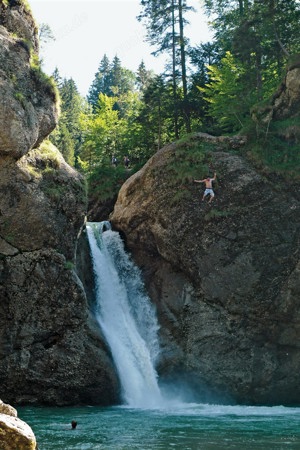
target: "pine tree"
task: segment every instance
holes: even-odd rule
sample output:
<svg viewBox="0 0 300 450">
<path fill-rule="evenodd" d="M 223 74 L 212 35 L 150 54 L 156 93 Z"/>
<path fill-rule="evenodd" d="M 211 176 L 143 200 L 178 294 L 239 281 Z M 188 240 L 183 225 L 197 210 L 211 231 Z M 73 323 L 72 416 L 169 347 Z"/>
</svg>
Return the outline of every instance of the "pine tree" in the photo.
<svg viewBox="0 0 300 450">
<path fill-rule="evenodd" d="M 174 126 L 175 134 L 178 138 L 179 133 L 178 116 L 179 111 L 178 86 L 178 75 L 180 72 L 183 94 L 183 101 L 180 108 L 182 109 L 187 133 L 190 131 L 190 122 L 188 101 L 187 94 L 186 52 L 187 39 L 184 34 L 184 25 L 187 23 L 184 18 L 184 14 L 193 9 L 187 5 L 186 0 L 140 0 L 143 10 L 138 19 L 145 21 L 148 34 L 148 41 L 157 48 L 154 54 L 158 54 L 163 52 L 167 52 L 171 58 L 174 111 Z"/>
<path fill-rule="evenodd" d="M 102 93 L 106 95 L 111 95 L 111 73 L 110 62 L 106 54 L 105 54 L 100 62 L 100 64 L 88 93 L 87 99 L 90 104 L 95 108 L 98 103 L 99 94 Z"/>
<path fill-rule="evenodd" d="M 215 30 L 215 39 L 223 55 L 229 50 L 247 69 L 244 80 L 248 88 L 257 92 L 257 100 L 262 99 L 270 95 L 270 90 L 274 90 L 280 81 L 287 59 L 291 54 L 300 52 L 300 31 L 299 27 L 300 15 L 300 5 L 298 0 L 270 0 L 266 1 L 252 0 L 204 0 L 204 4 L 208 14 L 214 14 L 212 25 Z"/>
<path fill-rule="evenodd" d="M 110 89 L 111 91 L 110 95 L 120 96 L 134 89 L 135 77 L 134 73 L 127 69 L 122 67 L 120 59 L 116 56 L 115 56 L 112 63 L 110 71 Z"/>
<path fill-rule="evenodd" d="M 154 72 L 152 71 L 147 70 L 144 61 L 142 60 L 138 68 L 136 75 L 136 82 L 138 89 L 140 92 L 144 92 L 153 78 L 154 78 Z"/>
<path fill-rule="evenodd" d="M 58 68 L 56 67 L 53 73 L 52 72 L 52 77 L 54 80 L 58 88 L 61 88 L 63 80 L 61 76 L 60 75 Z"/>
<path fill-rule="evenodd" d="M 243 127 L 245 117 L 249 116 L 249 111 L 254 102 L 253 99 L 253 92 L 244 90 L 244 86 L 240 81 L 245 74 L 245 70 L 242 64 L 228 51 L 223 59 L 221 59 L 220 65 L 216 65 L 208 66 L 209 76 L 209 81 L 204 88 L 200 88 L 209 103 L 209 111 L 211 116 L 216 119 L 218 123 L 224 130 L 229 132 L 236 131 Z"/>
<path fill-rule="evenodd" d="M 54 74 L 54 75 L 59 82 L 59 90 L 61 101 L 61 112 L 57 128 L 50 134 L 50 139 L 58 148 L 62 153 L 66 160 L 71 165 L 76 165 L 77 157 L 80 151 L 82 137 L 81 136 L 82 133 L 80 123 L 80 116 L 86 109 L 86 101 L 81 96 L 73 79 L 67 79 L 61 80 L 57 69 Z"/>
<path fill-rule="evenodd" d="M 115 56 L 111 64 L 105 54 L 101 61 L 93 82 L 91 86 L 87 98 L 88 102 L 92 105 L 94 112 L 97 108 L 100 93 L 101 94 L 115 97 L 117 98 L 123 94 L 134 89 L 135 79 L 134 73 L 127 69 L 122 67 L 120 59 L 116 56 Z"/>
</svg>

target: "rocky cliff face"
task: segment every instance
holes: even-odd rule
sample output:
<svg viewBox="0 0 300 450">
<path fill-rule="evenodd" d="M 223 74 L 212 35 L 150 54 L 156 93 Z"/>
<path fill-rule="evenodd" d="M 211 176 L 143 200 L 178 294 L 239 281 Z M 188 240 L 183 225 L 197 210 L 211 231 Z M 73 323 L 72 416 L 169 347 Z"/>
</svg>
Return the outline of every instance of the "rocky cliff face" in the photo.
<svg viewBox="0 0 300 450">
<path fill-rule="evenodd" d="M 57 119 L 57 112 L 55 100 L 55 90 L 51 83 L 38 67 L 37 60 L 37 28 L 31 15 L 23 1 L 2 1 L 0 3 L 0 68 L 1 90 L 0 127 L 0 155 L 18 158 L 25 154 L 33 147 L 37 147 L 48 134 L 54 129 Z"/>
<path fill-rule="evenodd" d="M 222 400 L 256 404 L 295 404 L 300 402 L 300 388 L 298 376 L 300 368 L 300 280 L 299 241 L 300 204 L 299 185 L 293 188 L 276 177 L 259 173 L 247 161 L 232 150 L 243 143 L 238 140 L 216 138 L 198 134 L 189 142 L 169 145 L 152 157 L 142 170 L 131 177 L 122 188 L 111 219 L 113 226 L 123 232 L 128 247 L 143 272 L 148 290 L 157 307 L 161 331 L 162 353 L 159 369 L 162 378 L 185 380 L 193 387 L 200 400 Z M 201 201 L 203 190 L 201 185 L 193 183 L 192 178 L 178 177 L 180 170 L 184 173 L 192 160 L 191 147 L 197 145 L 203 150 L 194 153 L 193 168 L 198 174 L 195 178 L 203 178 L 205 167 L 216 169 L 217 179 L 215 184 L 216 200 L 210 205 Z"/>
<path fill-rule="evenodd" d="M 84 223 L 86 203 L 84 182 L 80 175 L 67 165 L 57 149 L 43 139 L 53 130 L 57 121 L 57 105 L 54 87 L 37 65 L 37 32 L 35 23 L 25 3 L 20 0 L 0 0 L 0 199 L 0 395 L 3 400 L 15 403 L 35 403 L 60 404 L 91 403 L 106 404 L 116 402 L 118 385 L 113 366 L 93 319 L 89 317 L 87 301 L 83 286 L 74 269 L 77 240 Z"/>
</svg>

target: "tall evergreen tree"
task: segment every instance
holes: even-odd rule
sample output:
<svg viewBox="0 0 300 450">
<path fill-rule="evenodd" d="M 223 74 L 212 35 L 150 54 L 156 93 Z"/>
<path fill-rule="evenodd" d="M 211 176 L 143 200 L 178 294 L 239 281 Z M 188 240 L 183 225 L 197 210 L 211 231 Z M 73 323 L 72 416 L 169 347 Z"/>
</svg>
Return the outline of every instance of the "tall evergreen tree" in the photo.
<svg viewBox="0 0 300 450">
<path fill-rule="evenodd" d="M 52 77 L 54 80 L 59 90 L 61 88 L 63 81 L 62 77 L 61 77 L 58 69 L 57 66 L 52 74 Z"/>
<path fill-rule="evenodd" d="M 175 133 L 173 119 L 173 107 L 172 90 L 173 92 L 172 82 L 166 82 L 163 76 L 157 76 L 152 79 L 147 88 L 144 92 L 142 100 L 142 104 L 138 120 L 142 127 L 140 138 L 142 143 L 142 147 L 146 149 L 145 153 L 148 157 L 160 148 L 170 140 L 176 138 Z"/>
<path fill-rule="evenodd" d="M 105 54 L 100 63 L 99 67 L 89 91 L 87 98 L 88 101 L 92 106 L 95 113 L 98 106 L 99 95 L 102 94 L 115 97 L 116 99 L 123 94 L 134 89 L 135 80 L 135 76 L 133 72 L 123 67 L 120 60 L 116 55 L 111 63 Z M 117 99 L 116 101 L 116 108 L 117 106 Z"/>
<path fill-rule="evenodd" d="M 184 33 L 184 26 L 185 22 L 184 17 L 184 13 L 187 9 L 185 0 L 178 0 L 178 10 L 179 32 L 179 39 L 181 62 L 181 75 L 183 91 L 183 107 L 184 119 L 187 132 L 191 132 L 190 115 L 190 111 L 188 101 L 187 79 L 186 60 L 186 39 Z"/>
<path fill-rule="evenodd" d="M 147 70 L 144 61 L 142 60 L 137 70 L 136 75 L 136 81 L 137 87 L 140 92 L 144 92 L 153 78 L 154 78 L 154 74 L 153 71 L 151 71 Z"/>
<path fill-rule="evenodd" d="M 211 117 L 208 113 L 208 105 L 204 98 L 203 91 L 199 91 L 199 87 L 204 88 L 209 81 L 209 74 L 208 67 L 219 63 L 222 56 L 220 53 L 216 43 L 207 42 L 199 45 L 193 48 L 189 49 L 189 55 L 193 71 L 188 93 L 189 99 L 189 105 L 191 113 L 191 121 L 192 129 L 203 129 L 214 134 L 217 130 L 214 129 Z"/>
<path fill-rule="evenodd" d="M 178 120 L 178 71 L 181 76 L 183 92 L 183 103 L 182 108 L 186 127 L 186 131 L 190 132 L 189 106 L 188 108 L 187 89 L 186 60 L 186 48 L 187 40 L 184 35 L 184 26 L 186 22 L 183 15 L 188 11 L 193 9 L 187 5 L 186 0 L 141 0 L 141 5 L 144 9 L 137 19 L 145 21 L 148 33 L 148 41 L 157 48 L 154 54 L 165 52 L 169 53 L 172 63 L 172 77 L 174 108 L 174 127 L 176 137 L 179 133 Z"/>
<path fill-rule="evenodd" d="M 123 67 L 122 67 L 120 59 L 116 55 L 112 62 L 110 73 L 110 85 L 111 95 L 119 96 L 130 91 L 134 91 L 135 77 L 133 72 Z"/>
<path fill-rule="evenodd" d="M 279 82 L 282 75 L 282 70 L 289 55 L 300 51 L 300 31 L 299 27 L 300 15 L 300 5 L 298 0 L 270 0 L 266 1 L 252 0 L 204 0 L 204 4 L 208 14 L 214 14 L 213 27 L 215 31 L 215 38 L 223 54 L 229 51 L 243 63 L 247 68 L 245 81 L 257 91 L 257 98 L 262 98 L 271 92 Z M 270 77 L 273 81 L 273 85 L 270 85 Z"/>
<path fill-rule="evenodd" d="M 78 89 L 73 79 L 66 79 L 62 80 L 57 69 L 54 74 L 55 78 L 60 82 L 59 87 L 58 85 L 61 101 L 61 112 L 57 128 L 50 134 L 50 139 L 58 148 L 62 153 L 66 160 L 71 165 L 76 164 L 76 160 L 80 150 L 82 138 L 82 132 L 80 124 L 80 116 L 87 108 L 86 102 L 79 93 Z"/>
<path fill-rule="evenodd" d="M 87 99 L 90 104 L 95 108 L 98 103 L 99 94 L 101 93 L 107 95 L 111 95 L 111 75 L 110 62 L 106 54 L 105 54 L 100 62 L 100 64 L 88 93 Z"/>
</svg>

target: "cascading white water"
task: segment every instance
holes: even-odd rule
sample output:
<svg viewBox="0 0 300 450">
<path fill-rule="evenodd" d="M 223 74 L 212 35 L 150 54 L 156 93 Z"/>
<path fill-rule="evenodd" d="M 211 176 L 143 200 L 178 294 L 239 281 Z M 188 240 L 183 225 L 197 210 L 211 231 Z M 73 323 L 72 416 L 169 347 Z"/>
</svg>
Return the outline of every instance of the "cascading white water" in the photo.
<svg viewBox="0 0 300 450">
<path fill-rule="evenodd" d="M 124 402 L 132 407 L 140 407 L 144 408 L 159 407 L 162 403 L 161 393 L 157 381 L 157 374 L 155 370 L 155 365 L 159 352 L 159 346 L 157 333 L 159 328 L 154 307 L 145 293 L 139 270 L 134 264 L 124 249 L 123 243 L 119 233 L 111 231 L 109 221 L 99 223 L 87 223 L 87 230 L 93 262 L 97 300 L 96 317 L 111 350 L 121 383 Z"/>
</svg>

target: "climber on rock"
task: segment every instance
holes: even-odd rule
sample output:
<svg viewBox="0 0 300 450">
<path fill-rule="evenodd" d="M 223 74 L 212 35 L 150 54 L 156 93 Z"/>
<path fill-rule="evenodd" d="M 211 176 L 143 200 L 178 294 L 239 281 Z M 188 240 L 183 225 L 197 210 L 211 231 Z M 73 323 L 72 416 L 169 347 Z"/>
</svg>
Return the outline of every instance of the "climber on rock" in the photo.
<svg viewBox="0 0 300 450">
<path fill-rule="evenodd" d="M 216 180 L 216 171 L 213 178 L 207 177 L 205 179 L 199 180 L 194 180 L 194 182 L 199 183 L 205 183 L 205 190 L 202 199 L 203 202 L 205 198 L 208 195 L 210 195 L 210 199 L 208 203 L 211 203 L 215 196 L 212 185 L 212 182 Z"/>
</svg>

